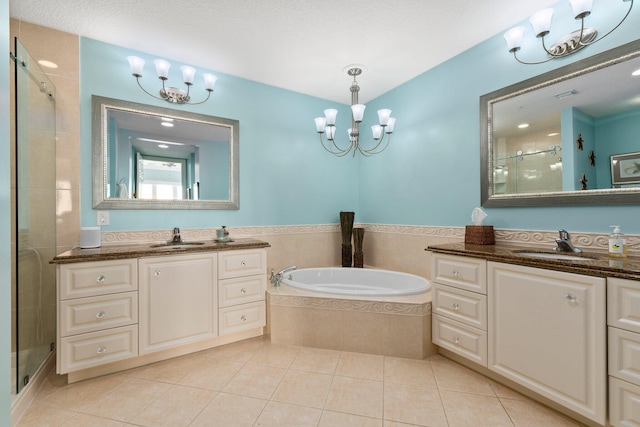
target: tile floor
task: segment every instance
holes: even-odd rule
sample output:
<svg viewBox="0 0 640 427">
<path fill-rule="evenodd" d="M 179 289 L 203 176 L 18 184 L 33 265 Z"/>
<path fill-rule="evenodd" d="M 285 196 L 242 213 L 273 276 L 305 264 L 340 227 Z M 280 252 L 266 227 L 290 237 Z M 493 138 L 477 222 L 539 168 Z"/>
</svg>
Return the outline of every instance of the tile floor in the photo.
<svg viewBox="0 0 640 427">
<path fill-rule="evenodd" d="M 427 426 L 432 427 L 575 426 L 579 424 L 440 355 L 423 361 L 355 353 L 271 344 L 267 338 L 256 338 L 135 369 L 69 385 L 65 378 L 51 373 L 17 426 L 133 426 L 306 427 L 396 427 Z"/>
</svg>

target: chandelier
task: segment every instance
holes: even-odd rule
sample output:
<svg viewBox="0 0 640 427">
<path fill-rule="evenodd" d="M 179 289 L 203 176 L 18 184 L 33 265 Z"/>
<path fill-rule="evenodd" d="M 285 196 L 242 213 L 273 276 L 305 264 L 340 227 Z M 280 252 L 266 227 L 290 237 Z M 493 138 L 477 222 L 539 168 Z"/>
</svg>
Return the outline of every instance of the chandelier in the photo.
<svg viewBox="0 0 640 427">
<path fill-rule="evenodd" d="M 525 30 L 524 26 L 515 27 L 506 32 L 504 36 L 509 52 L 513 53 L 515 59 L 522 64 L 541 64 L 557 58 L 563 57 L 573 53 L 606 37 L 619 27 L 627 18 L 633 6 L 633 0 L 621 0 L 624 2 L 630 2 L 629 8 L 623 18 L 609 32 L 598 38 L 596 29 L 592 28 L 585 28 L 585 18 L 591 14 L 593 0 L 569 0 L 575 20 L 581 20 L 581 28 L 562 37 L 548 48 L 545 43 L 545 37 L 550 33 L 551 21 L 555 10 L 551 8 L 543 9 L 532 15 L 529 21 L 537 38 L 540 38 L 542 46 L 547 55 L 547 59 L 535 62 L 530 62 L 524 61 L 517 57 L 517 53 L 521 48 Z"/>
<path fill-rule="evenodd" d="M 186 86 L 186 91 L 182 89 L 174 87 L 168 87 L 164 84 L 168 79 L 169 70 L 171 65 L 168 61 L 161 59 L 155 59 L 154 63 L 157 75 L 162 83 L 162 87 L 159 92 L 160 96 L 154 95 L 145 89 L 140 82 L 145 62 L 143 59 L 135 56 L 127 56 L 132 75 L 135 77 L 140 88 L 146 93 L 156 99 L 163 100 L 177 104 L 190 104 L 192 105 L 201 104 L 207 101 L 213 92 L 217 77 L 208 73 L 203 74 L 205 90 L 208 92 L 206 98 L 198 102 L 190 102 L 190 88 L 193 84 L 196 71 L 193 67 L 185 65 L 180 67 L 182 74 L 184 83 Z"/>
<path fill-rule="evenodd" d="M 359 126 L 363 119 L 364 113 L 366 106 L 358 103 L 358 93 L 360 88 L 356 79 L 362 72 L 362 68 L 354 66 L 348 69 L 347 74 L 353 77 L 353 81 L 350 88 L 351 94 L 351 109 L 352 113 L 351 128 L 347 129 L 348 137 L 348 142 L 344 149 L 335 141 L 336 133 L 335 121 L 338 111 L 335 109 L 328 109 L 324 110 L 325 117 L 321 117 L 315 118 L 316 129 L 320 137 L 320 141 L 324 149 L 336 156 L 341 157 L 353 151 L 353 156 L 358 152 L 365 156 L 369 156 L 380 153 L 388 147 L 395 124 L 395 118 L 390 117 L 392 111 L 388 109 L 381 109 L 377 111 L 379 124 L 371 127 L 373 135 L 373 142 L 372 147 L 368 148 L 363 147 L 360 143 L 360 137 Z M 323 135 L 325 135 L 327 141 L 324 140 Z"/>
</svg>

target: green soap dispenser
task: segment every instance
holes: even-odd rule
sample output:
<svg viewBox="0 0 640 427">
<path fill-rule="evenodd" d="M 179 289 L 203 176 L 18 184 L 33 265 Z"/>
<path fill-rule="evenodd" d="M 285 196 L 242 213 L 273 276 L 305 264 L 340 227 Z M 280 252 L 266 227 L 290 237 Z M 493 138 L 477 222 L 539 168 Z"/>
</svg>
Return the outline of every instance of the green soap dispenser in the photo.
<svg viewBox="0 0 640 427">
<path fill-rule="evenodd" d="M 612 225 L 613 231 L 609 237 L 609 252 L 610 256 L 621 257 L 627 257 L 627 249 L 626 240 L 623 233 L 621 233 L 620 226 L 616 225 Z"/>
</svg>

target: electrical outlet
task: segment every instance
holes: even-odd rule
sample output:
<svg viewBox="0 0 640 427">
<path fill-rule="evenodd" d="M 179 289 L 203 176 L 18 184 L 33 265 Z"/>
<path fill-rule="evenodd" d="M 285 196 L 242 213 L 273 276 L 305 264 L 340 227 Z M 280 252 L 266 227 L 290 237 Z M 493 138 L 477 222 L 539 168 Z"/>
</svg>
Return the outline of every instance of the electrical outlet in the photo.
<svg viewBox="0 0 640 427">
<path fill-rule="evenodd" d="M 105 225 L 109 225 L 109 212 L 107 211 L 97 211 L 97 225 L 101 226 Z"/>
</svg>

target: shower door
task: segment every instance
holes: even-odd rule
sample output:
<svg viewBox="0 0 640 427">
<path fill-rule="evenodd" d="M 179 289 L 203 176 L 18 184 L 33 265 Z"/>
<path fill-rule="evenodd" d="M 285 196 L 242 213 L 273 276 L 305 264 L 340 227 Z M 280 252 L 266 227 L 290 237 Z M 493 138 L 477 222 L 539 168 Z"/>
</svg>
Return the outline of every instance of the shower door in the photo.
<svg viewBox="0 0 640 427">
<path fill-rule="evenodd" d="M 15 140 L 13 165 L 14 169 L 12 212 L 13 256 L 12 289 L 13 304 L 12 317 L 12 354 L 15 358 L 15 394 L 21 390 L 54 349 L 56 333 L 56 302 L 55 269 L 49 263 L 56 251 L 56 174 L 55 87 L 16 38 L 13 57 L 15 65 L 13 123 Z"/>
</svg>

